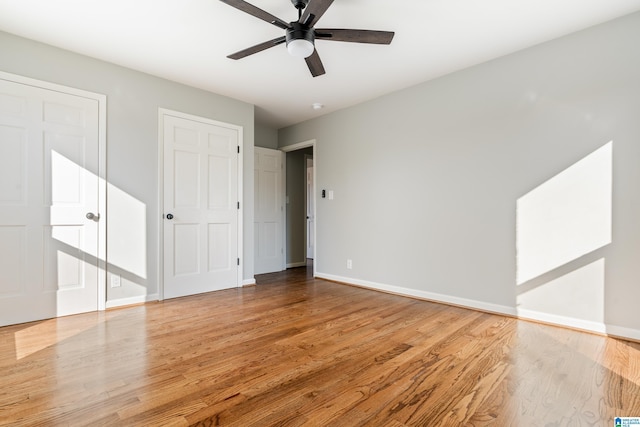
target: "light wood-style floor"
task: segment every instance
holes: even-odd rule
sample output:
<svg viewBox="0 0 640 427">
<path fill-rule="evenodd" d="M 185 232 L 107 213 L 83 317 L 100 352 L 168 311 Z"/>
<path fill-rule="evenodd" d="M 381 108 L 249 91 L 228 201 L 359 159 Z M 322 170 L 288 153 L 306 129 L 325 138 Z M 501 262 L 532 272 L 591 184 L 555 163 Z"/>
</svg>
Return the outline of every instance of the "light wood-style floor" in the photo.
<svg viewBox="0 0 640 427">
<path fill-rule="evenodd" d="M 218 292 L 121 309 L 0 328 L 0 425 L 35 426 L 200 425 L 277 426 L 441 426 L 613 426 L 613 416 L 640 416 L 640 344 L 411 299 L 313 279 L 302 268 L 258 277 L 259 286 Z"/>
</svg>

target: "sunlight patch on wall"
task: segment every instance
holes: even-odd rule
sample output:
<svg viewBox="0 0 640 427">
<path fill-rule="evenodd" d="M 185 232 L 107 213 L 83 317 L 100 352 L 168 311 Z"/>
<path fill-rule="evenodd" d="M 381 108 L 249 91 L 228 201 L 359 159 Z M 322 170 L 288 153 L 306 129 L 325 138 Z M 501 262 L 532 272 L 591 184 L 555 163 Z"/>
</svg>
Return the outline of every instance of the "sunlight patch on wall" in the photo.
<svg viewBox="0 0 640 427">
<path fill-rule="evenodd" d="M 516 225 L 517 271 L 516 284 L 520 285 L 580 257 L 611 243 L 612 235 L 612 154 L 613 142 L 609 142 L 517 200 Z"/>
<path fill-rule="evenodd" d="M 147 255 L 146 248 L 147 240 L 146 205 L 117 187 L 107 183 L 107 190 L 109 206 L 109 226 L 107 239 L 109 243 L 107 256 L 109 264 L 116 266 L 143 279 L 147 279 Z"/>
<path fill-rule="evenodd" d="M 521 294 L 517 298 L 518 310 L 528 310 L 593 322 L 604 322 L 605 259 L 602 258 L 598 260 Z"/>
</svg>

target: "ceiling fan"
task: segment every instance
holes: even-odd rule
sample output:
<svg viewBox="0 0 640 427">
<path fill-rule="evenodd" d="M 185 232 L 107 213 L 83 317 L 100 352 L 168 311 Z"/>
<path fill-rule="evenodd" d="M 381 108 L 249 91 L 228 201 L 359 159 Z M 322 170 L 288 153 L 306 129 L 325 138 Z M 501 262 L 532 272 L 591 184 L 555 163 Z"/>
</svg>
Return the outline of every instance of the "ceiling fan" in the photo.
<svg viewBox="0 0 640 427">
<path fill-rule="evenodd" d="M 285 35 L 256 45 L 227 56 L 235 60 L 240 59 L 286 42 L 288 52 L 293 56 L 304 58 L 313 77 L 325 74 L 324 67 L 315 47 L 314 43 L 317 38 L 322 40 L 378 44 L 390 44 L 394 36 L 394 32 L 369 30 L 345 29 L 315 29 L 315 25 L 334 0 L 290 0 L 298 12 L 298 20 L 288 23 L 253 5 L 241 0 L 220 0 L 224 3 L 276 26 L 286 31 Z"/>
</svg>

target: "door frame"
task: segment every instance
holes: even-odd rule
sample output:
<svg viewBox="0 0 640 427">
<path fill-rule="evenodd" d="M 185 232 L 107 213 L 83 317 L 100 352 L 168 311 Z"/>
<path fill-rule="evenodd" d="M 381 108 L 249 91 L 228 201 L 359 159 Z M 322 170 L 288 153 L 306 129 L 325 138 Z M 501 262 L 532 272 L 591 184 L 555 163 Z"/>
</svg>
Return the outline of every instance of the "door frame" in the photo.
<svg viewBox="0 0 640 427">
<path fill-rule="evenodd" d="M 279 147 L 280 150 L 286 153 L 310 147 L 312 147 L 314 161 L 313 180 L 313 191 L 314 195 L 317 195 L 317 177 L 318 163 L 316 145 L 316 139 L 312 139 L 290 145 L 281 147 Z M 316 276 L 317 266 L 319 257 L 318 256 L 317 245 L 318 240 L 317 229 L 318 218 L 317 213 L 317 202 L 314 205 L 314 238 L 315 236 L 314 245 L 314 251 L 313 274 L 314 278 Z M 284 169 L 283 187 L 284 185 L 283 191 L 286 198 L 286 176 L 287 170 L 285 165 Z M 288 254 L 288 249 L 286 243 L 284 246 L 285 264 Z M 285 232 L 286 234 L 287 224 L 289 220 L 285 212 Z M 305 245 L 305 257 L 306 255 L 306 243 Z M 285 242 L 287 241 L 285 237 Z"/>
<path fill-rule="evenodd" d="M 245 259 L 243 249 L 243 215 L 245 202 L 243 196 L 243 171 L 244 147 L 243 126 L 236 125 L 207 118 L 164 108 L 158 108 L 158 223 L 157 234 L 158 238 L 157 253 L 158 301 L 164 300 L 164 178 L 164 116 L 171 116 L 193 121 L 195 121 L 235 130 L 238 132 L 238 141 L 239 151 L 237 159 L 237 194 L 239 205 L 237 212 L 237 223 L 238 227 L 237 236 L 237 256 L 240 261 L 237 267 L 237 278 L 236 287 L 243 287 L 243 272 Z"/>
<path fill-rule="evenodd" d="M 315 215 L 315 204 L 316 204 L 314 187 L 315 189 L 315 180 L 312 186 L 311 196 L 309 193 L 308 188 L 305 184 L 305 211 L 309 210 L 308 209 L 309 199 L 313 196 L 313 210 L 312 215 Z M 304 154 L 305 179 L 307 177 L 307 173 L 309 168 L 309 160 L 311 159 L 313 171 L 313 175 L 312 179 L 316 178 L 315 177 L 315 160 L 312 153 L 312 155 Z M 307 225 L 305 233 L 305 260 L 309 259 L 309 255 L 308 248 L 310 247 L 309 243 L 309 239 L 308 224 Z M 312 248 L 314 252 L 314 260 L 315 258 L 315 243 L 312 244 Z M 315 217 L 313 218 L 314 224 L 314 234 L 315 232 Z M 313 237 L 315 242 L 315 234 Z M 308 217 L 307 220 L 308 223 Z"/>
<path fill-rule="evenodd" d="M 97 269 L 98 273 L 97 281 L 98 285 L 97 305 L 98 311 L 104 311 L 106 307 L 106 283 L 108 263 L 106 250 L 107 246 L 106 237 L 107 211 L 106 200 L 107 177 L 106 164 L 106 153 L 107 99 L 106 95 L 49 82 L 0 71 L 0 79 L 30 86 L 94 100 L 98 103 L 98 170 L 97 174 L 98 180 L 98 207 L 97 212 L 99 216 L 98 227 Z"/>
</svg>

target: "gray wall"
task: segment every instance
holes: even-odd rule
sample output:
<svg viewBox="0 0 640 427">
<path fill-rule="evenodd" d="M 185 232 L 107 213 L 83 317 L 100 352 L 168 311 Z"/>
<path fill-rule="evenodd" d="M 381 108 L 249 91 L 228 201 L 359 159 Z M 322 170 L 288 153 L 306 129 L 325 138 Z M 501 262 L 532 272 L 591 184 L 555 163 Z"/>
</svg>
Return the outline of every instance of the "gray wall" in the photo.
<svg viewBox="0 0 640 427">
<path fill-rule="evenodd" d="M 259 123 L 255 123 L 255 146 L 260 147 L 274 149 L 278 149 L 278 130 L 267 126 Z"/>
<path fill-rule="evenodd" d="M 5 33 L 0 32 L 0 70 L 20 75 L 107 95 L 107 177 L 110 188 L 107 193 L 107 198 L 125 195 L 142 203 L 146 212 L 146 242 L 129 242 L 146 249 L 146 265 L 137 275 L 110 263 L 108 270 L 124 275 L 122 288 L 107 289 L 109 301 L 158 293 L 158 230 L 161 214 L 158 210 L 158 107 L 165 108 L 242 126 L 244 130 L 244 161 L 243 170 L 244 195 L 243 274 L 245 280 L 253 281 L 253 180 L 254 106 L 249 104 L 151 76 Z M 127 244 L 126 237 L 113 221 L 108 221 L 108 259 L 116 257 L 112 249 L 120 244 Z M 107 219 L 122 213 L 107 211 Z"/>
<path fill-rule="evenodd" d="M 520 52 L 279 131 L 279 147 L 316 139 L 317 191 L 334 190 L 335 200 L 317 198 L 317 232 L 316 265 L 318 275 L 391 291 L 639 338 L 640 328 L 637 305 L 640 300 L 640 108 L 640 13 L 635 14 Z M 608 238 L 577 249 L 564 228 L 577 228 L 576 236 L 589 240 L 594 226 L 607 230 Z M 517 282 L 518 269 L 529 263 L 544 265 L 547 255 L 551 262 L 523 283 Z M 537 250 L 530 251 L 522 230 L 541 230 Z M 525 208 L 532 194 L 543 194 L 534 208 Z M 612 141 L 612 158 L 607 156 L 607 142 Z M 346 269 L 346 258 L 353 259 L 353 269 Z M 570 248 L 565 254 L 556 254 L 555 248 Z M 540 249 L 551 248 L 546 255 Z"/>
</svg>

